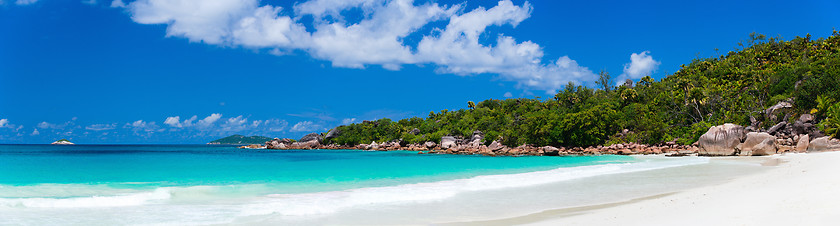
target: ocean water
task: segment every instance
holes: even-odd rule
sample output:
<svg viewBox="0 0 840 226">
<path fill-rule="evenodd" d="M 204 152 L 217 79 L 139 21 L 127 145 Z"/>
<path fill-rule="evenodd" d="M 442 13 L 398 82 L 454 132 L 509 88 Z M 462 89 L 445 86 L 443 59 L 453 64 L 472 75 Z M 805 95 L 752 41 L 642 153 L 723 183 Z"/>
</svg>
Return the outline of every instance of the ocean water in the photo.
<svg viewBox="0 0 840 226">
<path fill-rule="evenodd" d="M 710 159 L 696 157 L 680 158 L 613 156 L 546 157 L 496 157 L 449 155 L 420 155 L 415 152 L 401 151 L 384 152 L 349 150 L 266 150 L 240 149 L 230 146 L 184 145 L 86 145 L 64 146 L 42 145 L 0 145 L 0 223 L 45 225 L 66 224 L 88 225 L 285 224 L 421 224 L 477 220 L 519 215 L 547 209 L 619 200 L 650 193 L 650 189 L 666 190 L 695 185 L 706 178 L 722 178 L 708 173 L 710 169 L 747 172 L 755 168 L 754 164 L 724 163 L 727 167 L 709 167 Z M 666 175 L 651 178 L 658 172 L 672 172 Z"/>
</svg>

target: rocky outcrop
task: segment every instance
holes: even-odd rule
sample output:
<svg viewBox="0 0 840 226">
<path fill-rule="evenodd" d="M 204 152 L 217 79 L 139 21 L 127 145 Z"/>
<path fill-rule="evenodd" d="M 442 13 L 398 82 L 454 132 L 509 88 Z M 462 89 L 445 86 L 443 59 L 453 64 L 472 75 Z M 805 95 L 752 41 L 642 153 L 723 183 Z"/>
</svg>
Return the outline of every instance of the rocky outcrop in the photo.
<svg viewBox="0 0 840 226">
<path fill-rule="evenodd" d="M 745 138 L 745 132 L 743 127 L 735 124 L 725 124 L 723 125 L 711 127 L 707 132 L 700 137 L 699 142 L 699 155 L 718 156 L 722 156 L 733 155 L 737 152 L 735 148 L 741 143 L 741 140 Z"/>
<path fill-rule="evenodd" d="M 493 140 L 491 143 L 488 147 L 489 150 L 494 151 L 494 152 L 502 149 L 507 147 L 503 145 L 497 141 Z"/>
<path fill-rule="evenodd" d="M 432 149 L 436 147 L 438 145 L 434 142 L 428 141 L 423 144 L 427 149 Z"/>
<path fill-rule="evenodd" d="M 274 139 L 265 143 L 265 147 L 268 149 L 287 149 L 287 146 L 293 143 L 293 141 L 287 138 L 280 139 L 278 138 L 274 138 Z"/>
<path fill-rule="evenodd" d="M 771 155 L 776 154 L 777 148 L 775 143 L 776 137 L 767 133 L 749 132 L 751 133 L 747 133 L 746 138 L 743 143 L 739 144 L 736 149 L 740 150 L 740 155 L 748 156 L 753 155 Z"/>
<path fill-rule="evenodd" d="M 310 133 L 301 138 L 298 142 L 304 143 L 307 142 L 315 140 L 316 141 L 319 143 L 321 143 L 323 142 L 323 138 L 319 134 L 315 133 Z"/>
<path fill-rule="evenodd" d="M 769 108 L 764 110 L 765 116 L 766 118 L 771 120 L 771 121 L 775 122 L 777 119 L 776 113 L 781 110 L 784 109 L 790 109 L 794 106 L 789 102 L 791 101 L 780 101 L 775 105 Z"/>
<path fill-rule="evenodd" d="M 321 145 L 317 139 L 313 139 L 315 140 L 311 140 L 304 142 L 295 142 L 289 145 L 288 144 L 286 149 L 302 149 L 306 150 L 311 149 L 318 149 Z"/>
<path fill-rule="evenodd" d="M 340 128 L 342 127 L 337 127 L 331 130 L 325 135 L 324 140 L 330 140 L 339 136 L 341 133 Z"/>
<path fill-rule="evenodd" d="M 265 149 L 265 147 L 261 145 L 256 144 L 252 144 L 250 145 L 245 146 L 241 146 L 238 148 L 243 149 Z"/>
<path fill-rule="evenodd" d="M 817 138 L 811 141 L 808 146 L 807 151 L 808 152 L 819 152 L 832 150 L 836 150 L 840 149 L 840 140 L 831 138 L 826 136 L 827 137 L 823 137 Z"/>
<path fill-rule="evenodd" d="M 442 138 L 441 136 L 440 148 L 443 149 L 448 149 L 453 148 L 457 146 L 455 137 L 451 136 L 443 136 Z"/>
<path fill-rule="evenodd" d="M 549 146 L 545 146 L 541 148 L 542 154 L 548 156 L 557 156 L 559 155 L 559 151 L 560 149 L 555 147 Z"/>
<path fill-rule="evenodd" d="M 410 131 L 408 132 L 412 134 L 414 135 L 417 135 L 421 133 L 421 132 L 418 128 L 414 128 Z"/>
<path fill-rule="evenodd" d="M 311 133 L 306 135 L 296 142 L 294 142 L 290 139 L 285 138 L 283 139 L 278 139 L 276 138 L 271 141 L 266 142 L 266 148 L 269 149 L 316 149 L 323 148 L 322 142 L 323 140 L 322 136 L 316 133 Z"/>
<path fill-rule="evenodd" d="M 785 121 L 781 122 L 780 122 L 769 129 L 768 129 L 767 133 L 772 134 L 770 135 L 775 135 L 779 130 L 784 129 L 787 124 L 787 122 L 783 122 Z"/>
<path fill-rule="evenodd" d="M 794 150 L 797 152 L 806 152 L 808 147 L 810 143 L 808 134 L 806 134 L 799 137 L 796 145 Z"/>
</svg>

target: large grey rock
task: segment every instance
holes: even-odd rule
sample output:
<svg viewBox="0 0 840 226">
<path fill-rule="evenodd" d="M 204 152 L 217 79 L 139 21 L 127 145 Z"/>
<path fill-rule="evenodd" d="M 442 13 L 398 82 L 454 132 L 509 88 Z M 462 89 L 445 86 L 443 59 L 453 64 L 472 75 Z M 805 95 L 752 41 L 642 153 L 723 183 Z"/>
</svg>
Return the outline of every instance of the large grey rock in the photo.
<svg viewBox="0 0 840 226">
<path fill-rule="evenodd" d="M 787 122 L 782 121 L 768 129 L 767 133 L 771 134 L 775 134 L 777 132 L 781 129 L 785 128 L 785 127 L 787 124 Z"/>
<path fill-rule="evenodd" d="M 293 143 L 293 141 L 287 138 L 280 139 L 278 138 L 274 138 L 273 140 L 269 141 L 266 142 L 265 145 L 267 149 L 287 149 L 289 145 Z"/>
<path fill-rule="evenodd" d="M 623 85 L 625 87 L 629 88 L 633 88 L 633 81 L 630 79 L 626 79 Z"/>
<path fill-rule="evenodd" d="M 800 118 L 796 121 L 799 121 L 805 123 L 812 123 L 814 119 L 814 117 L 810 114 L 804 114 L 800 116 Z"/>
<path fill-rule="evenodd" d="M 777 149 L 775 143 L 776 137 L 767 133 L 761 133 L 751 132 L 746 134 L 746 138 L 744 142 L 738 145 L 737 149 L 741 150 L 740 151 L 740 155 L 769 155 L 776 154 Z"/>
<path fill-rule="evenodd" d="M 295 142 L 287 146 L 288 149 L 313 149 L 318 148 L 320 144 L 318 141 L 319 140 L 308 140 L 310 141 L 302 142 Z"/>
<path fill-rule="evenodd" d="M 494 140 L 488 147 L 491 151 L 495 151 L 503 149 L 505 146 L 500 143 L 499 142 Z"/>
<path fill-rule="evenodd" d="M 549 146 L 548 146 L 541 147 L 541 151 L 542 149 L 544 155 L 549 156 L 558 156 L 559 154 L 559 149 L 555 147 Z"/>
<path fill-rule="evenodd" d="M 301 138 L 298 142 L 305 143 L 303 142 L 308 142 L 314 140 L 315 140 L 319 143 L 322 143 L 322 139 L 323 139 L 319 134 L 315 133 L 310 133 Z"/>
<path fill-rule="evenodd" d="M 484 137 L 484 133 L 480 131 L 476 130 L 476 132 L 475 130 L 469 140 L 469 142 L 472 142 L 477 140 L 479 141 L 483 139 Z"/>
<path fill-rule="evenodd" d="M 809 152 L 816 152 L 832 150 L 836 149 L 840 149 L 840 140 L 834 139 L 829 138 L 831 137 L 826 136 L 824 137 L 816 138 L 809 143 L 807 150 Z"/>
<path fill-rule="evenodd" d="M 275 138 L 274 139 L 265 143 L 266 149 L 285 149 L 286 147 L 286 145 L 281 139 Z"/>
<path fill-rule="evenodd" d="M 434 142 L 428 141 L 424 143 L 424 145 L 427 149 L 431 149 L 435 147 L 436 146 L 438 145 Z"/>
<path fill-rule="evenodd" d="M 452 148 L 457 146 L 455 137 L 451 136 L 443 136 L 441 139 L 440 145 L 441 149 L 447 149 Z"/>
<path fill-rule="evenodd" d="M 781 109 L 788 108 L 792 108 L 793 106 L 790 102 L 784 101 L 780 101 L 775 105 L 765 110 L 765 112 L 764 112 L 770 119 L 775 120 L 775 112 Z"/>
<path fill-rule="evenodd" d="M 735 148 L 741 143 L 741 141 L 746 135 L 743 127 L 735 124 L 725 124 L 723 125 L 711 127 L 707 132 L 700 137 L 699 142 L 699 155 L 712 155 L 717 156 L 732 155 L 736 152 Z"/>
<path fill-rule="evenodd" d="M 481 146 L 481 139 L 474 139 L 467 143 L 466 146 L 468 148 L 477 148 Z"/>
<path fill-rule="evenodd" d="M 809 136 L 810 135 L 806 134 L 799 137 L 799 140 L 796 145 L 794 150 L 797 152 L 806 152 L 810 142 L 809 140 Z"/>
<path fill-rule="evenodd" d="M 341 133 L 341 132 L 339 128 L 340 127 L 336 127 L 328 132 L 324 138 L 324 140 L 329 140 L 338 137 Z"/>
<path fill-rule="evenodd" d="M 421 132 L 418 128 L 414 128 L 410 131 L 408 132 L 412 134 L 414 135 L 417 135 L 421 133 Z"/>
</svg>

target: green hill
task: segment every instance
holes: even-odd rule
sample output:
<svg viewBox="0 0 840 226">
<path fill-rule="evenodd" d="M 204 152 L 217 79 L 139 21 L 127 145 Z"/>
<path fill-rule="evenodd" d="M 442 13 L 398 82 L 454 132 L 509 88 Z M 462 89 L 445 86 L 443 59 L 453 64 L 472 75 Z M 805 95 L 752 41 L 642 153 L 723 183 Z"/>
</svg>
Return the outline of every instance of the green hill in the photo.
<svg viewBox="0 0 840 226">
<path fill-rule="evenodd" d="M 234 135 L 219 139 L 210 142 L 207 144 L 240 144 L 244 145 L 249 144 L 263 144 L 267 141 L 273 140 L 272 138 L 261 136 L 245 136 L 236 134 L 238 135 Z"/>
<path fill-rule="evenodd" d="M 337 127 L 338 135 L 328 138 L 327 143 L 351 145 L 400 139 L 410 143 L 439 142 L 441 137 L 449 135 L 469 137 L 475 129 L 485 132 L 485 144 L 497 139 L 509 147 L 524 144 L 562 146 L 584 146 L 631 142 L 653 144 L 676 140 L 682 144 L 692 144 L 711 126 L 729 123 L 767 128 L 783 120 L 793 121 L 801 114 L 812 113 L 819 128 L 828 135 L 838 136 L 840 124 L 840 80 L 840 34 L 836 30 L 831 37 L 814 40 L 808 35 L 787 41 L 753 33 L 748 41 L 738 44 L 739 48 L 717 57 L 694 60 L 660 81 L 645 76 L 634 86 L 611 86 L 614 82 L 608 73 L 601 71 L 598 88 L 591 88 L 570 83 L 551 98 L 488 100 L 465 104 L 468 109 L 431 111 L 426 118 L 415 117 L 396 121 L 384 119 Z M 784 100 L 793 106 L 779 115 L 767 114 L 764 110 Z"/>
</svg>

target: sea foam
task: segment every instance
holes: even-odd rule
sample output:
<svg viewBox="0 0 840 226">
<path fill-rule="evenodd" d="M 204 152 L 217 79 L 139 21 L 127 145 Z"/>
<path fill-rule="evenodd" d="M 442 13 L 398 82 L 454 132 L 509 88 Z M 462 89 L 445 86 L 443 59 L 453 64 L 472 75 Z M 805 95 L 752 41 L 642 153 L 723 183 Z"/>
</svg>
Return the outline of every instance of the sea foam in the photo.
<svg viewBox="0 0 840 226">
<path fill-rule="evenodd" d="M 22 207 L 27 208 L 66 208 L 89 207 L 112 207 L 135 206 L 145 205 L 157 201 L 166 200 L 170 199 L 171 195 L 169 188 L 158 188 L 153 191 L 133 193 L 120 195 L 106 196 L 75 197 L 69 198 L 0 198 L 0 206 L 18 208 Z"/>
<path fill-rule="evenodd" d="M 276 214 L 286 216 L 296 216 L 326 214 L 330 214 L 343 209 L 376 204 L 397 204 L 438 201 L 455 196 L 459 193 L 477 191 L 512 188 L 533 186 L 582 178 L 613 174 L 635 172 L 709 163 L 709 159 L 702 157 L 685 157 L 669 159 L 648 159 L 644 161 L 634 163 L 612 164 L 560 168 L 551 170 L 513 174 L 492 175 L 478 176 L 472 178 L 382 187 L 370 187 L 338 191 L 295 194 L 279 194 L 267 195 L 263 199 L 244 206 L 241 216 L 246 216 Z"/>
</svg>

